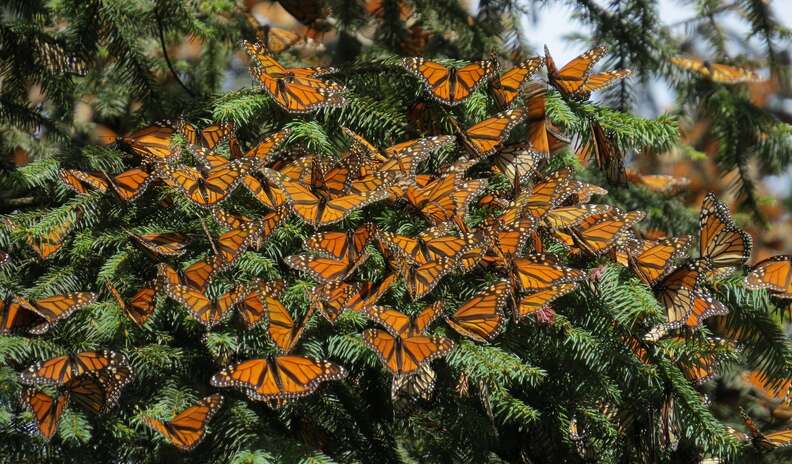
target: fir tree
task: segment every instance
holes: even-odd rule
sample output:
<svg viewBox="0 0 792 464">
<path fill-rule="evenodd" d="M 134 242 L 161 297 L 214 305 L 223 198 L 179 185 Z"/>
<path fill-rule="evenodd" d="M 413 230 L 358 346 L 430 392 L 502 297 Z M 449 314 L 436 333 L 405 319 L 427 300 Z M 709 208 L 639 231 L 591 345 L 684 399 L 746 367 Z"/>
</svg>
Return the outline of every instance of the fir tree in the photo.
<svg viewBox="0 0 792 464">
<path fill-rule="evenodd" d="M 225 158 L 253 149 L 275 133 L 287 136 L 269 160 L 247 166 L 265 184 L 277 184 L 265 168 L 306 153 L 330 163 L 354 149 L 349 128 L 381 150 L 407 140 L 448 135 L 417 168 L 419 175 L 440 175 L 462 157 L 475 157 L 465 130 L 506 109 L 495 100 L 490 82 L 516 64 L 539 54 L 540 40 L 524 30 L 525 18 L 547 2 L 569 5 L 588 30 L 575 38 L 583 51 L 603 44 L 609 50 L 595 71 L 630 69 L 632 75 L 590 98 L 575 98 L 548 84 L 544 67 L 533 76 L 546 89 L 546 120 L 571 142 L 538 166 L 527 183 L 493 171 L 491 156 L 462 171 L 464 180 L 483 179 L 459 233 L 484 230 L 508 202 L 565 167 L 574 180 L 608 190 L 591 202 L 646 214 L 633 230 L 699 238 L 698 214 L 702 196 L 681 187 L 659 192 L 623 166 L 644 168 L 674 152 L 683 154 L 684 162 L 703 164 L 709 154 L 717 167 L 715 190 L 733 188 L 739 226 L 766 221 L 766 201 L 759 186 L 764 175 L 783 173 L 790 165 L 790 125 L 782 107 L 758 103 L 751 85 L 720 83 L 672 64 L 672 58 L 701 51 L 692 44 L 705 43 L 710 60 L 742 67 L 762 66 L 783 94 L 788 91 L 785 48 L 789 33 L 764 0 L 690 2 L 698 13 L 681 28 L 661 26 L 657 3 L 645 0 L 540 2 L 480 1 L 475 13 L 452 0 L 279 2 L 303 24 L 295 37 L 258 24 L 250 12 L 256 2 L 155 0 L 97 1 L 6 1 L 0 17 L 0 147 L 3 153 L 0 247 L 11 256 L 0 268 L 4 324 L 11 324 L 9 309 L 20 298 L 32 301 L 72 292 L 94 292 L 98 297 L 38 336 L 16 328 L 0 336 L 0 462 L 686 462 L 709 458 L 755 462 L 760 451 L 727 427 L 746 430 L 739 418 L 740 405 L 766 430 L 782 428 L 759 400 L 731 397 L 743 371 L 757 371 L 774 387 L 792 377 L 792 354 L 785 330 L 789 304 L 768 291 L 745 288 L 746 267 L 710 278 L 702 287 L 729 310 L 694 329 L 671 329 L 658 340 L 650 332 L 668 320 L 662 301 L 631 267 L 617 264 L 613 256 L 574 252 L 546 227 L 526 249 L 541 246 L 557 263 L 581 273 L 573 290 L 526 318 L 510 317 L 524 292 L 506 298 L 506 327 L 488 344 L 460 334 L 441 318 L 429 327 L 430 334 L 454 341 L 453 349 L 430 364 L 436 383 L 424 398 L 405 389 L 393 396 L 392 376 L 361 334 L 377 325 L 360 312 L 344 311 L 333 324 L 312 309 L 319 282 L 285 264 L 287 256 L 305 254 L 305 241 L 319 230 L 349 231 L 370 222 L 380 231 L 412 236 L 429 228 L 429 220 L 405 201 L 375 201 L 337 223 L 316 229 L 291 211 L 259 245 L 255 239 L 232 265 L 217 266 L 228 225 L 187 197 L 160 163 L 141 163 L 133 132 L 160 122 L 175 128 L 171 148 L 188 165 L 200 165 L 202 150 L 192 148 L 183 125 L 234 124 L 215 152 Z M 173 298 L 175 286 L 163 279 L 158 262 L 183 270 L 204 260 L 219 267 L 205 292 L 211 299 L 238 295 L 260 282 L 284 287 L 277 297 L 298 324 L 308 314 L 304 335 L 293 351 L 342 366 L 345 372 L 321 384 L 315 393 L 290 401 L 256 401 L 239 389 L 214 387 L 209 380 L 231 363 L 277 354 L 266 320 L 248 329 L 235 308 L 219 323 L 208 329 Z M 30 430 L 33 417 L 21 400 L 24 370 L 36 362 L 71 353 L 105 350 L 122 354 L 133 373 L 114 408 L 96 415 L 71 399 L 51 441 Z M 288 113 L 249 75 L 242 41 L 264 40 L 284 66 L 335 66 L 317 79 L 343 86 L 343 103 L 304 113 Z M 503 266 L 479 264 L 467 272 L 453 270 L 425 297 L 414 302 L 401 276 L 378 303 L 411 315 L 440 300 L 446 317 L 487 287 L 510 276 Z M 419 55 L 455 67 L 492 58 L 501 68 L 459 105 L 448 106 L 431 99 L 425 85 L 402 65 L 402 57 Z M 185 454 L 146 425 L 146 418 L 167 419 L 215 392 L 225 397 L 200 446 Z M 376 238 L 364 250 L 369 255 L 348 281 L 377 283 L 395 271 L 393 250 Z M 634 110 L 652 78 L 659 78 L 677 93 L 675 111 L 646 119 Z M 241 183 L 218 208 L 256 220 L 272 213 Z M 126 299 L 147 286 L 156 292 L 156 310 L 138 325 L 112 296 L 111 287 Z M 138 198 L 126 202 L 115 193 L 114 177 L 139 167 L 155 179 Z M 730 56 L 721 15 L 735 10 L 758 43 L 742 40 L 740 56 Z M 174 233 L 189 243 L 170 257 L 149 249 L 132 236 Z M 62 168 L 95 173 L 105 186 L 75 193 L 62 180 Z M 531 141 L 527 121 L 520 122 L 501 147 Z M 699 383 L 690 372 L 698 367 L 714 370 L 718 379 Z M 769 462 L 784 462 L 788 449 L 761 456 Z M 531 97 L 520 94 L 511 105 L 519 110 Z M 701 138 L 679 137 L 700 127 Z M 60 389 L 43 386 L 40 391 L 53 396 Z"/>
</svg>

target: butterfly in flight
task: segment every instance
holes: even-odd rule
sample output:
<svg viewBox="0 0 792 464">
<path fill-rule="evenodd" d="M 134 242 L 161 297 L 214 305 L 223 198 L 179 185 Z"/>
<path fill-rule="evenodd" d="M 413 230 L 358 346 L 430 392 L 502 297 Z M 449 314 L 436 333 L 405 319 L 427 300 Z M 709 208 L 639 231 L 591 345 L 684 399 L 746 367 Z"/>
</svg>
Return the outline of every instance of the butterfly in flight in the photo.
<svg viewBox="0 0 792 464">
<path fill-rule="evenodd" d="M 223 397 L 217 393 L 203 399 L 179 413 L 169 421 L 163 421 L 146 416 L 142 416 L 143 423 L 164 436 L 167 440 L 182 451 L 190 451 L 200 444 L 204 437 L 207 425 L 223 405 Z"/>
<path fill-rule="evenodd" d="M 251 74 L 280 107 L 289 112 L 296 113 L 310 112 L 323 107 L 340 107 L 345 105 L 346 101 L 342 94 L 345 89 L 342 85 L 319 78 L 324 74 L 335 72 L 334 68 L 286 68 L 276 61 L 265 47 L 260 44 L 243 41 L 243 45 L 251 59 Z"/>
<path fill-rule="evenodd" d="M 465 130 L 463 140 L 465 144 L 477 158 L 481 158 L 486 157 L 494 153 L 499 145 L 507 139 L 512 129 L 524 120 L 527 114 L 525 110 L 521 108 L 513 108 L 494 115 L 476 124 Z"/>
<path fill-rule="evenodd" d="M 670 59 L 673 64 L 682 69 L 693 72 L 706 79 L 717 83 L 732 84 L 761 81 L 758 75 L 755 71 L 742 67 L 729 65 L 707 61 L 692 57 L 686 57 L 680 56 Z"/>
<path fill-rule="evenodd" d="M 547 47 L 545 45 L 545 61 L 549 83 L 559 91 L 563 96 L 578 100 L 587 100 L 594 91 L 601 90 L 632 74 L 630 70 L 621 70 L 609 71 L 593 74 L 591 72 L 593 67 L 607 52 L 607 47 L 597 47 L 583 53 L 559 69 L 556 65 Z"/>
<path fill-rule="evenodd" d="M 401 64 L 406 70 L 419 78 L 430 95 L 434 100 L 447 105 L 457 105 L 465 100 L 482 84 L 496 73 L 497 65 L 495 61 L 483 61 L 471 63 L 459 68 L 453 67 L 447 67 L 435 62 L 427 60 L 421 57 L 403 58 Z"/>
</svg>

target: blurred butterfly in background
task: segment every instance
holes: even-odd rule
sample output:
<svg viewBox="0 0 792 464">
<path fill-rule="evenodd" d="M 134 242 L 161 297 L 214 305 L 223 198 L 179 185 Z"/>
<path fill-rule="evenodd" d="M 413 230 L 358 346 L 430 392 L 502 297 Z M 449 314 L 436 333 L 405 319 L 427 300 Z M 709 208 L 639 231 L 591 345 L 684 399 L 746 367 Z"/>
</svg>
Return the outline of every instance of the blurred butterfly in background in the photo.
<svg viewBox="0 0 792 464">
<path fill-rule="evenodd" d="M 717 83 L 732 84 L 761 81 L 758 75 L 755 71 L 746 68 L 711 62 L 692 57 L 679 56 L 671 58 L 671 62 L 678 67 L 685 70 L 694 72 L 704 78 Z"/>
<path fill-rule="evenodd" d="M 141 417 L 142 422 L 165 437 L 173 445 L 183 451 L 189 451 L 193 449 L 203 440 L 207 425 L 223 405 L 223 397 L 217 393 L 204 398 L 194 405 L 187 408 L 179 413 L 169 421 L 163 421 L 145 416 Z"/>
<path fill-rule="evenodd" d="M 780 400 L 788 404 L 792 398 L 792 379 L 788 378 L 776 379 L 772 379 L 760 371 L 749 371 L 742 374 L 743 380 L 749 384 L 767 398 L 774 400 Z"/>
<path fill-rule="evenodd" d="M 545 61 L 549 83 L 554 87 L 564 96 L 576 100 L 587 100 L 593 91 L 601 90 L 632 74 L 630 70 L 620 70 L 591 74 L 592 68 L 607 52 L 607 47 L 597 47 L 587 51 L 566 64 L 562 68 L 558 69 L 547 47 L 545 45 Z"/>
<path fill-rule="evenodd" d="M 624 185 L 628 179 L 624 163 L 624 154 L 614 139 L 608 136 L 603 128 L 598 121 L 591 119 L 589 124 L 591 131 L 588 140 L 577 147 L 576 152 L 579 160 L 583 162 L 588 158 L 593 158 L 597 166 L 606 176 L 610 182 L 617 185 Z M 646 182 L 652 182 L 648 178 Z"/>
<path fill-rule="evenodd" d="M 540 57 L 533 57 L 519 63 L 490 82 L 490 86 L 497 102 L 502 107 L 507 107 L 520 93 L 523 85 L 544 63 L 544 59 Z"/>
<path fill-rule="evenodd" d="M 643 175 L 635 171 L 626 170 L 626 179 L 630 182 L 636 184 L 641 185 L 651 191 L 663 194 L 675 194 L 690 184 L 690 179 L 683 177 L 678 177 L 667 175 Z"/>
<path fill-rule="evenodd" d="M 511 290 L 508 281 L 502 280 L 477 293 L 460 307 L 450 316 L 445 318 L 450 327 L 460 334 L 473 340 L 482 343 L 490 342 L 499 334 L 505 323 L 505 317 L 503 313 L 503 308 L 508 301 Z"/>
<path fill-rule="evenodd" d="M 320 79 L 321 75 L 335 72 L 334 68 L 287 68 L 278 63 L 261 44 L 243 41 L 243 45 L 251 59 L 251 74 L 261 85 L 277 104 L 287 111 L 295 113 L 309 112 L 324 107 L 341 107 L 347 103 L 342 94 L 346 90 L 343 86 L 333 82 Z"/>
<path fill-rule="evenodd" d="M 448 105 L 457 105 L 466 99 L 482 84 L 494 74 L 497 68 L 497 63 L 490 60 L 471 63 L 459 68 L 453 67 L 447 67 L 435 62 L 419 57 L 403 58 L 401 64 L 406 70 L 420 78 L 424 87 L 435 101 Z"/>
<path fill-rule="evenodd" d="M 764 260 L 751 267 L 750 271 L 746 276 L 744 280 L 746 287 L 753 290 L 767 289 L 773 297 L 789 299 L 792 298 L 792 255 L 777 255 Z"/>
</svg>

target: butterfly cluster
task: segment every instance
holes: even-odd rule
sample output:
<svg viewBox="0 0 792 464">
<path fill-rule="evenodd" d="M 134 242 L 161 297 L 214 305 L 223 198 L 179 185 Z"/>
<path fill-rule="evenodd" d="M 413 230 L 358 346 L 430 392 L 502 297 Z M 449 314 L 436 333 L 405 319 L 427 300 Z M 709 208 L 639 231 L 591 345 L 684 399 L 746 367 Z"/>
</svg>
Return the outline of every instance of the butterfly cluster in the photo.
<svg viewBox="0 0 792 464">
<path fill-rule="evenodd" d="M 421 58 L 404 58 L 400 67 L 414 75 L 437 105 L 458 106 L 486 82 L 501 111 L 457 133 L 426 136 L 381 149 L 350 129 L 341 128 L 348 147 L 332 159 L 289 144 L 291 131 L 283 127 L 244 151 L 231 123 L 216 123 L 200 129 L 183 120 L 149 126 L 118 138 L 115 143 L 135 156 L 134 166 L 115 174 L 64 168 L 58 172 L 64 186 L 79 195 L 104 195 L 112 189 L 123 205 L 140 199 L 150 188 L 167 201 L 184 201 L 197 210 L 206 238 L 180 230 L 152 231 L 141 228 L 123 229 L 131 245 L 146 254 L 151 271 L 143 286 L 126 291 L 107 280 L 102 283 L 106 293 L 77 292 L 32 300 L 15 295 L 0 305 L 0 331 L 42 335 L 65 319 L 102 299 L 114 302 L 136 326 L 145 326 L 165 300 L 171 300 L 208 331 L 240 323 L 244 331 L 263 330 L 273 351 L 257 358 L 227 360 L 206 381 L 206 387 L 237 389 L 249 399 L 278 407 L 318 391 L 324 384 L 349 377 L 348 366 L 304 354 L 300 343 L 320 315 L 332 326 L 348 312 L 371 321 L 357 336 L 391 375 L 392 398 L 431 398 L 437 376 L 430 363 L 449 355 L 462 340 L 492 344 L 510 325 L 532 318 L 552 324 L 555 302 L 592 279 L 557 252 L 559 248 L 575 262 L 607 256 L 628 268 L 654 291 L 666 312 L 665 321 L 623 341 L 642 361 L 650 364 L 654 341 L 693 332 L 709 317 L 728 312 L 707 288 L 712 279 L 731 269 L 744 266 L 750 256 L 751 238 L 735 225 L 726 206 L 708 194 L 700 213 L 700 256 L 684 260 L 693 237 L 643 237 L 637 228 L 645 213 L 590 202 L 594 196 L 607 195 L 606 189 L 579 180 L 569 168 L 551 169 L 553 155 L 569 142 L 545 115 L 547 87 L 527 80 L 545 64 L 548 83 L 568 100 L 581 100 L 631 74 L 626 70 L 592 73 L 593 66 L 607 51 L 599 46 L 558 69 L 548 51 L 500 74 L 495 59 L 452 68 Z M 32 409 L 40 435 L 51 439 L 64 409 L 73 404 L 99 415 L 113 408 L 133 374 L 125 355 L 110 351 L 91 351 L 64 355 L 40 361 L 21 373 L 22 402 Z M 331 79 L 338 69 L 284 67 L 263 44 L 244 42 L 254 79 L 277 105 L 290 114 L 344 106 L 348 89 Z M 237 279 L 220 294 L 213 284 L 234 269 L 247 250 L 261 250 L 287 222 L 309 230 L 300 252 L 278 260 L 282 275 L 310 279 L 299 316 L 288 307 L 289 280 Z M 223 405 L 223 396 L 214 392 L 165 421 L 144 414 L 142 422 L 184 451 L 200 444 L 211 418 Z M 80 223 L 79 215 L 44 230 L 11 218 L 5 225 L 31 247 L 41 261 L 53 258 Z M 791 258 L 778 257 L 758 263 L 745 278 L 749 289 L 767 289 L 783 298 L 792 297 Z M 443 280 L 481 271 L 489 280 L 453 308 L 437 288 Z M 395 210 L 425 225 L 419 230 L 378 223 L 361 210 Z M 710 379 L 716 359 L 679 361 L 692 381 Z M 386 274 L 374 280 L 361 275 L 373 258 L 385 262 Z M 235 211 L 227 200 L 244 196 L 256 203 L 258 213 Z M 458 154 L 430 172 L 421 171 L 440 151 Z M 523 142 L 503 145 L 517 127 L 525 134 Z M 195 256 L 195 242 L 206 240 L 213 251 Z M 646 186 L 665 185 L 663 181 L 631 174 Z M 509 188 L 494 188 L 497 178 L 506 178 Z M 222 233 L 211 235 L 205 220 Z M 437 331 L 441 320 L 450 330 Z"/>
</svg>

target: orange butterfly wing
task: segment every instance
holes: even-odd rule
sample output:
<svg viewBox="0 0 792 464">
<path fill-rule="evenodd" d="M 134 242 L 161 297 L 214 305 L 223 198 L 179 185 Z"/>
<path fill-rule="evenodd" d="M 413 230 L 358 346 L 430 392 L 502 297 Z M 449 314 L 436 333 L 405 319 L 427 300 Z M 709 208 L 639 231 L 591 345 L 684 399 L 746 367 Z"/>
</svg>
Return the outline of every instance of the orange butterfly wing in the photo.
<svg viewBox="0 0 792 464">
<path fill-rule="evenodd" d="M 740 266 L 750 257 L 752 245 L 752 239 L 746 232 L 738 228 L 734 223 L 727 207 L 722 203 L 718 201 L 714 194 L 708 193 L 702 206 L 700 217 L 700 256 L 707 259 L 714 268 Z"/>
<path fill-rule="evenodd" d="M 760 262 L 753 266 L 750 271 L 746 276 L 744 281 L 747 288 L 754 290 L 767 289 L 772 292 L 773 296 L 781 298 L 792 298 L 792 255 L 778 255 Z"/>
<path fill-rule="evenodd" d="M 33 413 L 38 431 L 45 440 L 49 441 L 54 435 L 57 430 L 63 411 L 68 403 L 69 399 L 68 394 L 61 394 L 55 399 L 42 392 L 28 387 L 22 389 L 21 399 L 22 403 Z"/>
<path fill-rule="evenodd" d="M 491 84 L 495 98 L 502 107 L 508 106 L 519 94 L 521 88 L 526 79 L 530 78 L 545 61 L 539 57 L 534 57 L 522 62 L 518 64 L 495 80 Z"/>
<path fill-rule="evenodd" d="M 204 438 L 207 424 L 223 405 L 223 397 L 217 393 L 204 398 L 196 404 L 185 409 L 169 421 L 162 421 L 148 417 L 142 417 L 143 423 L 160 433 L 171 443 L 182 451 L 189 451 L 195 448 Z"/>
<path fill-rule="evenodd" d="M 68 294 L 58 295 L 30 302 L 18 296 L 17 301 L 28 310 L 32 311 L 43 318 L 46 321 L 32 328 L 28 331 L 35 335 L 40 335 L 47 332 L 49 328 L 58 322 L 71 316 L 74 312 L 83 308 L 95 302 L 97 297 L 96 293 L 86 292 L 78 292 Z"/>
<path fill-rule="evenodd" d="M 382 363 L 396 376 L 404 376 L 416 372 L 420 367 L 429 363 L 434 359 L 444 356 L 450 352 L 454 346 L 452 341 L 442 337 L 421 335 L 404 338 L 396 337 L 384 330 L 376 329 L 367 329 L 363 334 L 363 339 L 367 346 L 376 352 Z"/>
<path fill-rule="evenodd" d="M 447 105 L 457 105 L 463 101 L 494 72 L 495 68 L 492 62 L 484 62 L 472 63 L 461 68 L 447 68 L 441 64 L 419 58 L 406 58 L 402 59 L 402 65 L 406 70 L 420 78 L 424 86 L 435 100 Z"/>
<path fill-rule="evenodd" d="M 527 291 L 548 289 L 563 284 L 576 282 L 585 278 L 585 273 L 579 270 L 550 263 L 544 256 L 533 254 L 525 258 L 517 258 L 513 259 L 513 266 L 521 289 Z"/>
<path fill-rule="evenodd" d="M 505 317 L 503 313 L 503 308 L 507 302 L 511 292 L 508 282 L 504 281 L 499 281 L 475 295 L 446 319 L 450 327 L 462 335 L 482 343 L 491 342 L 499 333 L 505 323 Z"/>
<path fill-rule="evenodd" d="M 542 290 L 523 296 L 519 301 L 515 310 L 515 319 L 519 319 L 536 312 L 546 309 L 556 299 L 569 293 L 577 288 L 577 284 L 573 282 L 558 285 L 546 290 Z"/>
<path fill-rule="evenodd" d="M 488 156 L 495 152 L 496 148 L 507 138 L 512 129 L 524 119 L 527 113 L 523 109 L 515 108 L 497 114 L 476 124 L 465 131 L 465 138 L 469 146 L 473 149 L 477 156 L 482 157 Z"/>
</svg>

